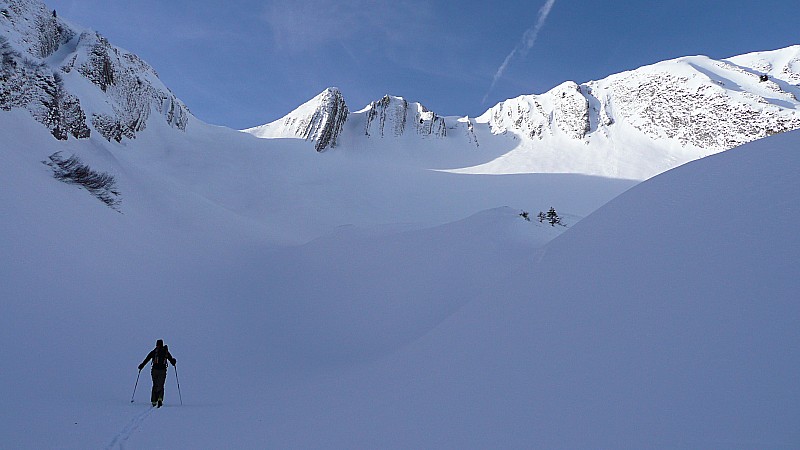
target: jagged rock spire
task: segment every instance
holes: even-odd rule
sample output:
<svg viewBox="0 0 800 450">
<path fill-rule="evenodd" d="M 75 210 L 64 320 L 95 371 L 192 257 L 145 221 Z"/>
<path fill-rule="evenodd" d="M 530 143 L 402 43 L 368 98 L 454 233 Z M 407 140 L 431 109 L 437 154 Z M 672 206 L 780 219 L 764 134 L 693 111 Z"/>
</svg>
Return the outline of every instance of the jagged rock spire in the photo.
<svg viewBox="0 0 800 450">
<path fill-rule="evenodd" d="M 262 138 L 285 137 L 293 137 L 313 141 L 315 148 L 319 153 L 335 146 L 349 114 L 349 110 L 339 89 L 331 86 L 284 117 L 268 124 L 245 130 L 244 131 Z"/>
</svg>

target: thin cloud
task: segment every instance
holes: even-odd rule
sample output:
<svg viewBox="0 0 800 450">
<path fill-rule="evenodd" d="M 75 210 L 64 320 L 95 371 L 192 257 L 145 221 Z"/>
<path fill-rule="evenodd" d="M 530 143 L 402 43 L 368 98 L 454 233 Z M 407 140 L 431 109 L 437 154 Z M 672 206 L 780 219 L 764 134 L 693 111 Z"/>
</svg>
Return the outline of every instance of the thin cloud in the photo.
<svg viewBox="0 0 800 450">
<path fill-rule="evenodd" d="M 486 103 L 488 96 L 495 86 L 497 82 L 504 73 L 511 61 L 516 57 L 524 58 L 528 52 L 534 45 L 538 37 L 540 31 L 544 25 L 556 0 L 547 0 L 538 13 L 537 21 L 534 26 L 525 31 L 521 41 L 507 56 L 494 75 L 492 82 L 481 103 Z"/>
<path fill-rule="evenodd" d="M 262 17 L 272 32 L 274 43 L 278 49 L 291 52 L 305 52 L 317 50 L 319 46 L 335 42 L 347 42 L 355 40 L 368 40 L 379 41 L 394 45 L 403 45 L 403 41 L 409 39 L 408 29 L 418 23 L 423 22 L 428 9 L 422 0 L 416 0 L 408 2 L 375 2 L 371 0 L 351 0 L 344 2 L 337 0 L 273 0 L 266 5 Z"/>
</svg>

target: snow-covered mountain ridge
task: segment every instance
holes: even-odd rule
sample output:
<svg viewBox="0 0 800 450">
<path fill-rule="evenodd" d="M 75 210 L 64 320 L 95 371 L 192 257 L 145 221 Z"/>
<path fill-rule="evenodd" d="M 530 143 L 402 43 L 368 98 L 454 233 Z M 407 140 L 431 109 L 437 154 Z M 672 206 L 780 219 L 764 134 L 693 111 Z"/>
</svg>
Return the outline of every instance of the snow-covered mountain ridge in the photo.
<svg viewBox="0 0 800 450">
<path fill-rule="evenodd" d="M 337 146 L 338 138 L 342 134 L 345 121 L 358 122 L 357 128 L 367 137 L 399 137 L 404 135 L 407 129 L 414 130 L 418 136 L 447 137 L 447 124 L 444 118 L 437 115 L 419 103 L 409 102 L 401 97 L 386 95 L 379 100 L 372 102 L 365 108 L 350 116 L 342 93 L 338 88 L 332 86 L 279 120 L 268 124 L 244 130 L 260 138 L 299 138 L 313 141 L 317 151 L 321 152 Z"/>
<path fill-rule="evenodd" d="M 111 45 L 101 34 L 74 26 L 58 17 L 57 13 L 38 0 L 0 0 L 0 109 L 25 108 L 39 122 L 48 127 L 55 138 L 66 141 L 70 136 L 80 139 L 89 137 L 92 131 L 96 131 L 106 139 L 120 142 L 124 138 L 132 139 L 145 128 L 152 114 L 159 116 L 171 126 L 182 131 L 186 128 L 190 115 L 188 109 L 159 79 L 154 69 L 134 54 Z"/>
<path fill-rule="evenodd" d="M 263 138 L 299 138 L 313 140 L 318 151 L 335 148 L 387 146 L 368 141 L 409 135 L 442 140 L 467 152 L 475 148 L 511 147 L 511 151 L 497 154 L 487 163 L 456 170 L 469 173 L 572 172 L 606 176 L 644 179 L 685 162 L 725 150 L 766 136 L 800 128 L 800 44 L 779 50 L 753 53 L 720 60 L 699 56 L 685 57 L 658 63 L 583 84 L 568 81 L 541 95 L 525 95 L 499 103 L 477 118 L 439 116 L 418 103 L 411 103 L 400 97 L 387 96 L 350 115 L 323 115 L 322 111 L 348 109 L 339 89 L 330 88 L 282 119 L 244 131 Z M 310 127 L 325 133 L 309 132 Z M 321 114 L 329 120 L 320 121 Z"/>
<path fill-rule="evenodd" d="M 717 61 L 703 56 L 686 57 L 658 63 L 582 84 L 568 81 L 540 95 L 525 95 L 498 103 L 478 117 L 440 116 L 419 103 L 389 94 L 354 112 L 338 89 L 330 87 L 280 120 L 244 131 L 262 138 L 287 138 L 309 140 L 318 152 L 333 149 L 398 155 L 422 166 L 459 173 L 486 174 L 537 173 L 576 173 L 641 181 L 678 165 L 770 135 L 800 128 L 800 45 L 778 50 L 748 54 Z M 59 140 L 87 138 L 94 132 L 112 143 L 134 138 L 155 118 L 177 130 L 185 130 L 192 116 L 185 105 L 159 80 L 155 70 L 134 54 L 114 46 L 100 34 L 69 24 L 39 0 L 0 0 L 0 109 L 24 108 Z"/>
</svg>

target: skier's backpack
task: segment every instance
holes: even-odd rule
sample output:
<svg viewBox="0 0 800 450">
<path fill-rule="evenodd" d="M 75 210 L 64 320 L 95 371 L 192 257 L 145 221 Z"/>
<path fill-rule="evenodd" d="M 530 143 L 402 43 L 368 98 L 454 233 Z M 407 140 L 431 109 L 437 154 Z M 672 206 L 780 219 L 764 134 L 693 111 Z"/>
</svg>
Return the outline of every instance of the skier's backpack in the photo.
<svg viewBox="0 0 800 450">
<path fill-rule="evenodd" d="M 166 367 L 167 357 L 168 350 L 163 346 L 159 348 L 156 348 L 153 358 L 153 366 L 161 368 Z"/>
</svg>

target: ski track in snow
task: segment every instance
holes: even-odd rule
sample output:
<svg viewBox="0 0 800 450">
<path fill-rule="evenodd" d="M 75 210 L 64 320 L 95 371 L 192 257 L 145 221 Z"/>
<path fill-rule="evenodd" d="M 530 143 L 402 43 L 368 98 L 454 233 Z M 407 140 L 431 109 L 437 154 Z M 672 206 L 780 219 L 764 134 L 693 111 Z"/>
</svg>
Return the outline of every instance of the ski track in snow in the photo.
<svg viewBox="0 0 800 450">
<path fill-rule="evenodd" d="M 140 427 L 141 423 L 157 408 L 151 407 L 146 410 L 134 416 L 116 436 L 112 440 L 106 448 L 107 450 L 116 449 L 124 450 L 125 444 L 132 433 Z"/>
</svg>

